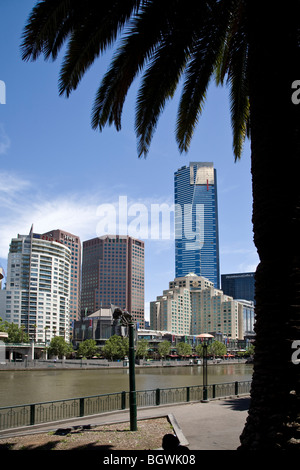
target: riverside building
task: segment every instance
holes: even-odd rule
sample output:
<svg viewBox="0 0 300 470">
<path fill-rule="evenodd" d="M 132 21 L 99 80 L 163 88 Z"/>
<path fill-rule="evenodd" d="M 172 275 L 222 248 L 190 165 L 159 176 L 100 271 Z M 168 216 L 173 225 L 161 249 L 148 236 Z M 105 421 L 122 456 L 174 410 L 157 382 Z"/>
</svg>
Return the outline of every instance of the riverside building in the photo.
<svg viewBox="0 0 300 470">
<path fill-rule="evenodd" d="M 152 329 L 169 331 L 174 334 L 185 335 L 198 335 L 202 333 L 220 333 L 227 338 L 238 339 L 243 339 L 244 335 L 243 316 L 243 305 L 231 297 L 226 295 L 219 289 L 214 288 L 213 283 L 204 277 L 190 273 L 183 277 L 179 277 L 169 283 L 169 289 L 164 291 L 162 295 L 157 297 L 156 301 L 150 302 L 150 324 Z"/>
<path fill-rule="evenodd" d="M 139 328 L 144 328 L 144 242 L 129 236 L 115 235 L 107 235 L 91 239 L 83 242 L 82 267 L 82 279 L 81 312 L 84 317 L 102 308 L 110 307 L 112 304 L 126 310 L 131 313 Z"/>
<path fill-rule="evenodd" d="M 220 276 L 219 261 L 218 218 L 217 193 L 217 175 L 212 162 L 191 162 L 189 166 L 185 166 L 179 169 L 175 173 L 174 181 L 175 205 L 175 274 L 176 278 L 182 277 L 192 272 L 199 276 L 203 276 L 211 281 L 215 288 L 219 288 L 219 280 Z"/>
<path fill-rule="evenodd" d="M 77 321 L 80 317 L 80 307 L 81 285 L 81 242 L 78 236 L 62 230 L 60 229 L 56 229 L 43 234 L 44 239 L 53 240 L 57 240 L 61 243 L 65 245 L 70 249 L 71 253 L 71 263 L 70 286 L 69 316 L 70 320 L 70 327 L 76 319 Z"/>
<path fill-rule="evenodd" d="M 29 334 L 30 339 L 39 342 L 48 342 L 55 336 L 63 336 L 68 342 L 70 333 L 69 320 L 70 277 L 71 271 L 71 250 L 58 240 L 49 240 L 46 236 L 34 233 L 32 226 L 29 235 L 19 235 L 11 240 L 8 257 L 6 287 L 5 298 L 6 296 L 5 320 L 12 323 L 16 323 L 19 327 L 23 327 L 25 332 Z"/>
</svg>

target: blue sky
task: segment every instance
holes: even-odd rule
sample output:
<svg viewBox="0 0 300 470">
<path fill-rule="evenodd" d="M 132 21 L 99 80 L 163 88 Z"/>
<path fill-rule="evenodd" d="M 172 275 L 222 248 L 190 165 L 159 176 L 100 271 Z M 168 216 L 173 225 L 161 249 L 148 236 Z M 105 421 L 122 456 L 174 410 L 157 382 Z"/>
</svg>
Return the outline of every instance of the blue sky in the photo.
<svg viewBox="0 0 300 470">
<path fill-rule="evenodd" d="M 134 125 L 135 100 L 139 82 L 132 87 L 125 103 L 121 132 L 107 126 L 101 134 L 91 128 L 91 115 L 94 98 L 101 79 L 109 64 L 111 53 L 97 60 L 68 99 L 58 95 L 59 70 L 63 56 L 63 50 L 55 62 L 45 62 L 42 57 L 36 62 L 22 62 L 20 48 L 22 31 L 36 0 L 1 0 L 0 5 L 1 28 L 0 33 L 0 78 L 6 85 L 6 104 L 0 104 L 0 265 L 5 269 L 10 240 L 19 233 L 28 233 L 32 223 L 37 233 L 59 228 L 78 235 L 82 241 L 99 235 L 100 208 L 107 203 L 118 207 L 119 196 L 126 197 L 129 209 L 138 203 L 150 210 L 152 204 L 173 204 L 174 172 L 191 161 L 211 161 L 217 170 L 218 193 L 220 260 L 221 273 L 253 271 L 259 261 L 254 246 L 251 220 L 252 204 L 249 141 L 245 146 L 241 161 L 235 163 L 233 155 L 228 90 L 211 84 L 204 110 L 188 154 L 179 154 L 174 135 L 179 90 L 174 100 L 169 102 L 159 121 L 147 159 L 138 159 Z M 145 237 L 145 291 L 146 313 L 150 301 L 156 298 L 174 277 L 174 241 L 171 233 L 168 239 Z"/>
</svg>

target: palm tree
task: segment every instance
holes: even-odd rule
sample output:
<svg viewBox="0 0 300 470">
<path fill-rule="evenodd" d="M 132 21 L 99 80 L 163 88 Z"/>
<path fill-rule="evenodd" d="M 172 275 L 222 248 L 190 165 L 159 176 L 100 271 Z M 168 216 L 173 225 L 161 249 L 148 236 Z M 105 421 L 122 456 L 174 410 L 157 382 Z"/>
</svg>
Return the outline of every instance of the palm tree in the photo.
<svg viewBox="0 0 300 470">
<path fill-rule="evenodd" d="M 251 155 L 253 190 L 253 224 L 254 240 L 260 260 L 256 275 L 256 339 L 251 401 L 247 422 L 242 434 L 240 449 L 288 449 L 297 447 L 297 428 L 299 424 L 299 367 L 291 362 L 293 341 L 299 339 L 300 281 L 299 217 L 300 197 L 298 178 L 298 162 L 300 151 L 299 106 L 294 105 L 291 99 L 293 82 L 299 78 L 300 6 L 298 0 L 292 0 L 288 3 L 252 0 L 200 0 L 196 2 L 188 0 L 85 0 L 43 0 L 35 6 L 24 30 L 22 49 L 24 60 L 36 60 L 40 54 L 55 60 L 63 44 L 68 43 L 60 74 L 59 91 L 67 96 L 77 87 L 82 77 L 94 60 L 120 37 L 120 45 L 98 89 L 92 113 L 92 126 L 101 130 L 108 124 L 120 131 L 123 104 L 133 80 L 143 71 L 142 80 L 137 99 L 135 127 L 138 141 L 138 156 L 147 154 L 160 115 L 167 101 L 172 98 L 179 82 L 183 78 L 183 87 L 179 105 L 175 132 L 180 152 L 187 152 L 204 105 L 206 92 L 212 78 L 229 87 L 233 136 L 233 149 L 235 160 L 241 157 L 244 139 L 251 134 Z"/>
</svg>

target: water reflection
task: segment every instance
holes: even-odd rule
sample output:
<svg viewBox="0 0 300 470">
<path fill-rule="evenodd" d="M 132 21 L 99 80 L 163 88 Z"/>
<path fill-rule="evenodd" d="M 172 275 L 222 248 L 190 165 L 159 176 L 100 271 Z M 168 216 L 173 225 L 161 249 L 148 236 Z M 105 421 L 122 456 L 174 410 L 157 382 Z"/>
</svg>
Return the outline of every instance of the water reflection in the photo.
<svg viewBox="0 0 300 470">
<path fill-rule="evenodd" d="M 6 406 L 18 404 L 41 402 L 68 398 L 117 392 L 129 389 L 129 369 L 120 369 L 80 370 L 60 370 L 38 371 L 0 371 L 0 406 Z M 140 390 L 202 384 L 202 366 L 189 366 L 185 367 L 143 368 L 136 370 L 136 389 Z M 251 380 L 252 376 L 252 364 L 229 364 L 208 365 L 208 383 L 215 383 Z"/>
</svg>

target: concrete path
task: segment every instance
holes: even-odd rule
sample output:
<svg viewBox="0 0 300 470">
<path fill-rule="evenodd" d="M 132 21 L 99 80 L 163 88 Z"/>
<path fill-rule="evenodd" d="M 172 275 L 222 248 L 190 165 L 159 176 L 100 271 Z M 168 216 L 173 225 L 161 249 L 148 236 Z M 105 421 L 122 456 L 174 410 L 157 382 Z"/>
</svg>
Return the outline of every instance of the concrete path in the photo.
<svg viewBox="0 0 300 470">
<path fill-rule="evenodd" d="M 183 445 L 187 445 L 190 450 L 236 450 L 240 443 L 239 438 L 242 432 L 247 418 L 250 398 L 247 396 L 216 400 L 212 400 L 207 403 L 189 403 L 138 409 L 137 416 L 138 419 L 143 419 L 160 416 L 169 416 L 171 421 L 180 440 Z M 0 437 L 4 437 L 26 433 L 41 432 L 57 429 L 61 427 L 65 427 L 90 424 L 95 425 L 129 421 L 129 410 L 119 412 L 109 413 L 61 422 L 58 422 L 35 426 L 29 428 L 10 431 L 4 431 L 0 432 Z"/>
</svg>

